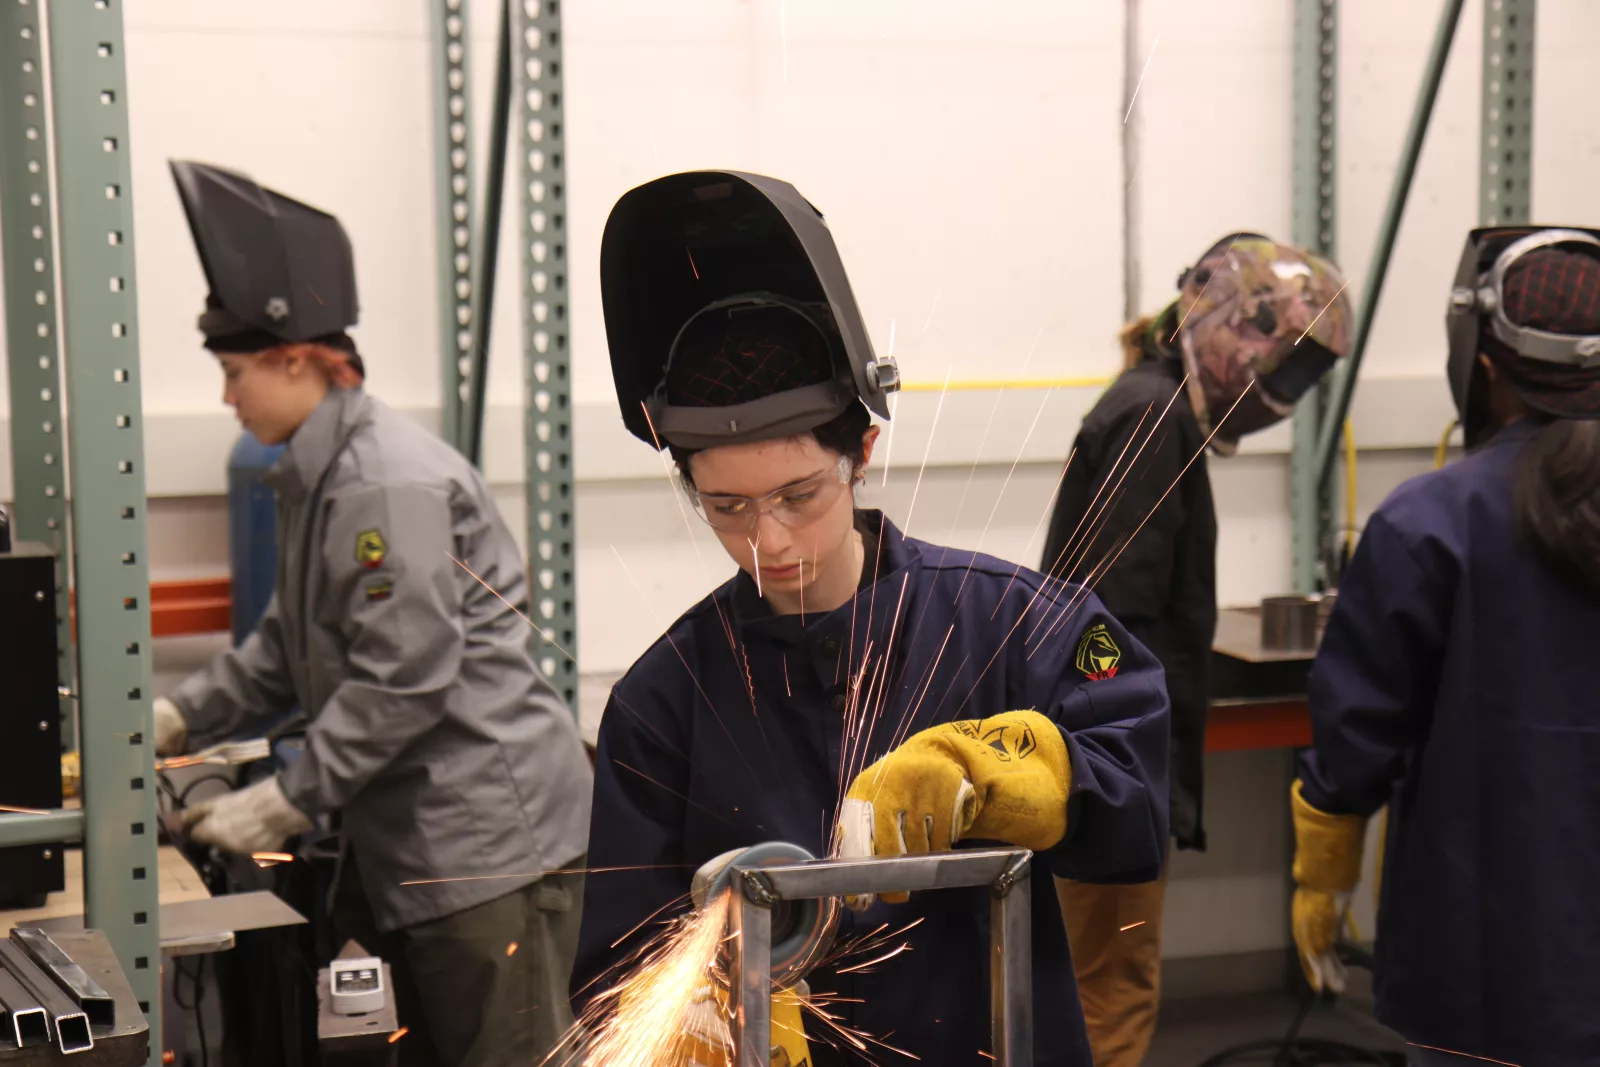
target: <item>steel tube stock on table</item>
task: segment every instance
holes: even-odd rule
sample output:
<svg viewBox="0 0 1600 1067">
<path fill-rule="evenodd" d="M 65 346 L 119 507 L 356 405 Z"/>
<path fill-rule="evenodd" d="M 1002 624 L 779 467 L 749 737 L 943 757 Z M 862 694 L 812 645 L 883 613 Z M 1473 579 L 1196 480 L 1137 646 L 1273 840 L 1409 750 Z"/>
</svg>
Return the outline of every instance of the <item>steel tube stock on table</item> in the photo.
<svg viewBox="0 0 1600 1067">
<path fill-rule="evenodd" d="M 13 941 L 0 941 L 0 968 L 10 973 L 47 1011 L 60 1053 L 64 1055 L 92 1050 L 94 1043 L 89 1018 L 71 998 Z"/>
<path fill-rule="evenodd" d="M 991 1017 L 993 1053 L 1000 1067 L 1032 1067 L 1033 1055 L 1030 850 L 966 850 L 910 856 L 851 860 L 825 859 L 771 866 L 736 866 L 729 923 L 731 1033 L 734 1049 L 734 1067 L 770 1067 L 771 932 L 773 906 L 782 901 L 983 886 L 991 888 Z"/>
<path fill-rule="evenodd" d="M 49 1022 L 45 1007 L 14 978 L 0 966 L 0 1035 L 20 1048 L 49 1043 L 51 1039 Z"/>
</svg>

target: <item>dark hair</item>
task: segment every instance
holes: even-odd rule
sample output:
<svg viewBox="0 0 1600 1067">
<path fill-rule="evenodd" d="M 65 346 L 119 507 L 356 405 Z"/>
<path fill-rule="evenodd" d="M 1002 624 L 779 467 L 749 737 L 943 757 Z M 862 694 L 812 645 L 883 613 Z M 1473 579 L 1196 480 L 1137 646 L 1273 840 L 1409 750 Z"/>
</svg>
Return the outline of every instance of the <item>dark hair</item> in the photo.
<svg viewBox="0 0 1600 1067">
<path fill-rule="evenodd" d="M 1516 529 L 1519 540 L 1533 548 L 1559 575 L 1585 589 L 1591 596 L 1600 597 L 1600 420 L 1551 419 L 1542 426 L 1522 455 L 1515 488 Z"/>
<path fill-rule="evenodd" d="M 864 436 L 871 426 L 871 416 L 864 404 L 857 399 L 845 411 L 809 432 L 823 449 L 848 457 L 857 471 L 866 463 Z M 689 458 L 701 450 L 684 448 L 669 443 L 667 447 L 684 482 L 692 487 L 693 481 L 688 462 Z"/>
</svg>

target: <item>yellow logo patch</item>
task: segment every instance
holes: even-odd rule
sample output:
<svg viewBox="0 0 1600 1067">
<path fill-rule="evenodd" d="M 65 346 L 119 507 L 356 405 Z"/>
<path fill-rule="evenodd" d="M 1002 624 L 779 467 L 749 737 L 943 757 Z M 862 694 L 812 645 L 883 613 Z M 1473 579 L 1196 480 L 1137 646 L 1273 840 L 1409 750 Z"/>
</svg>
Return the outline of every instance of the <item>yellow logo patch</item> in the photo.
<svg viewBox="0 0 1600 1067">
<path fill-rule="evenodd" d="M 379 529 L 371 529 L 359 533 L 356 542 L 355 556 L 358 563 L 368 569 L 375 569 L 383 563 L 387 553 L 387 545 Z"/>
<path fill-rule="evenodd" d="M 1089 681 L 1105 680 L 1116 676 L 1122 652 L 1104 624 L 1097 624 L 1084 632 L 1075 653 L 1075 666 Z"/>
</svg>

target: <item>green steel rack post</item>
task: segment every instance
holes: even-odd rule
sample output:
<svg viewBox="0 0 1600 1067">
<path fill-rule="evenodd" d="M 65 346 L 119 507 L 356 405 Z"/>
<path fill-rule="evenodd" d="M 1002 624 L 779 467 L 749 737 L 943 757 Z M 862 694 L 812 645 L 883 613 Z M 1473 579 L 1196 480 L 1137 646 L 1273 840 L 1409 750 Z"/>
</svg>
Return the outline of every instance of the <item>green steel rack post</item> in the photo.
<svg viewBox="0 0 1600 1067">
<path fill-rule="evenodd" d="M 150 627 L 145 484 L 122 0 L 68 0 L 50 6 L 51 81 L 57 156 L 75 584 L 85 809 L 85 887 L 87 924 L 106 933 L 150 1023 L 155 1061 L 159 1062 L 161 1015 L 156 810 L 151 729 Z"/>
<path fill-rule="evenodd" d="M 522 151 L 523 314 L 527 523 L 533 614 L 544 634 L 536 657 L 543 671 L 576 714 L 578 694 L 575 597 L 575 514 L 562 83 L 561 13 L 559 0 L 523 0 L 520 39 Z"/>
<path fill-rule="evenodd" d="M 1356 317 L 1350 355 L 1333 374 L 1331 403 L 1318 433 L 1313 463 L 1319 481 L 1329 475 L 1336 457 L 1340 428 L 1347 413 L 1377 309 L 1395 241 L 1454 36 L 1465 0 L 1443 0 L 1435 33 L 1378 234 L 1371 267 L 1361 281 L 1361 302 Z"/>
<path fill-rule="evenodd" d="M 478 325 L 473 320 L 472 195 L 470 83 L 469 79 L 467 5 L 461 0 L 428 0 L 433 30 L 431 41 L 434 53 L 435 92 L 438 307 L 442 366 L 441 433 L 445 440 L 461 448 L 462 413 L 473 368 L 472 358 Z"/>
<path fill-rule="evenodd" d="M 1484 0 L 1479 204 L 1479 220 L 1482 225 L 1515 225 L 1531 222 L 1531 171 L 1532 155 L 1536 0 Z"/>
<path fill-rule="evenodd" d="M 1295 0 L 1294 19 L 1293 241 L 1334 259 L 1336 250 L 1337 26 L 1337 0 Z M 1295 592 L 1311 593 L 1330 578 L 1322 566 L 1333 532 L 1333 497 L 1331 472 L 1319 472 L 1314 466 L 1317 435 L 1328 408 L 1328 386 L 1320 383 L 1299 402 L 1292 426 L 1291 471 L 1292 566 Z"/>
<path fill-rule="evenodd" d="M 65 485 L 66 467 L 56 318 L 59 299 L 56 282 L 50 157 L 43 56 L 43 32 L 37 0 L 0 4 L 0 193 L 0 241 L 3 245 L 13 484 L 13 532 L 15 538 L 49 545 L 57 553 L 56 604 L 59 685 L 69 692 L 75 690 L 68 588 L 70 563 Z M 62 745 L 69 750 L 76 747 L 76 718 L 71 698 L 61 698 Z"/>
</svg>

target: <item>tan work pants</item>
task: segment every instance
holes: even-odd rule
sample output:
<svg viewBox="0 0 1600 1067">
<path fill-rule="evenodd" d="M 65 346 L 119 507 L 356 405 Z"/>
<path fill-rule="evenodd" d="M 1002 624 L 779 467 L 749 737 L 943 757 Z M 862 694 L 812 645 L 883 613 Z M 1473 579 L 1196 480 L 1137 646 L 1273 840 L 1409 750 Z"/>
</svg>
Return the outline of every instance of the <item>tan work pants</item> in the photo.
<svg viewBox="0 0 1600 1067">
<path fill-rule="evenodd" d="M 1139 1067 L 1149 1048 L 1156 1024 L 1160 989 L 1161 931 L 1166 875 L 1165 863 L 1162 876 L 1155 882 L 1126 885 L 1102 885 L 1056 880 L 1057 890 L 1066 926 L 1084 1016 L 1095 1067 Z"/>
</svg>

